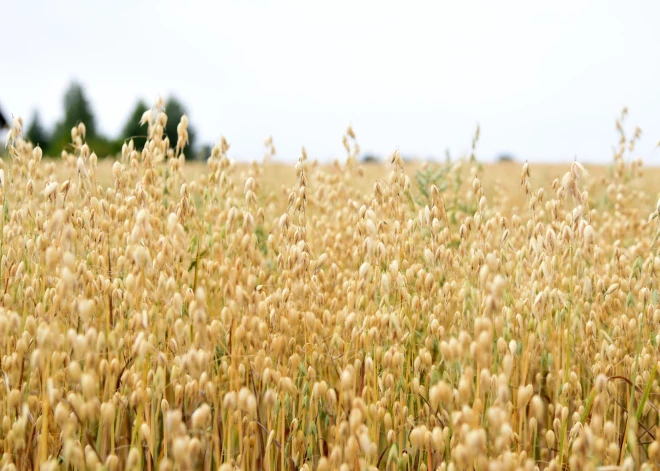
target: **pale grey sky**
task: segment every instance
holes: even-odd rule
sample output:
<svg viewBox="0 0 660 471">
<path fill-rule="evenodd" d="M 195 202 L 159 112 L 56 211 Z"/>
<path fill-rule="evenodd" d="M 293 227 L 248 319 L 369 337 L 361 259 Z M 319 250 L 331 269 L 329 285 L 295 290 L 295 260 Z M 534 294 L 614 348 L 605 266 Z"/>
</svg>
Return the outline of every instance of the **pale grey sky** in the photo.
<svg viewBox="0 0 660 471">
<path fill-rule="evenodd" d="M 639 153 L 649 165 L 660 161 L 660 153 L 652 150 L 660 137 L 660 1 L 478 1 L 440 2 L 332 1 L 257 1 L 229 2 L 116 0 L 111 2 L 3 0 L 0 27 L 5 44 L 0 82 L 0 107 L 7 113 L 29 117 L 36 107 L 50 126 L 62 114 L 61 99 L 72 78 L 85 85 L 102 131 L 116 136 L 138 97 L 152 103 L 157 94 L 176 94 L 188 107 L 191 124 L 197 128 L 201 142 L 214 142 L 223 134 L 232 146 L 230 153 L 234 158 L 262 158 L 264 138 L 272 134 L 280 159 L 295 160 L 304 144 L 312 158 L 344 157 L 341 135 L 351 123 L 363 151 L 386 155 L 398 148 L 404 155 L 443 156 L 447 147 L 455 157 L 468 150 L 477 122 L 482 126 L 478 157 L 488 161 L 504 150 L 529 161 L 573 160 L 608 162 L 617 139 L 613 122 L 625 104 L 630 108 L 629 129 L 639 123 L 645 134 Z"/>
</svg>

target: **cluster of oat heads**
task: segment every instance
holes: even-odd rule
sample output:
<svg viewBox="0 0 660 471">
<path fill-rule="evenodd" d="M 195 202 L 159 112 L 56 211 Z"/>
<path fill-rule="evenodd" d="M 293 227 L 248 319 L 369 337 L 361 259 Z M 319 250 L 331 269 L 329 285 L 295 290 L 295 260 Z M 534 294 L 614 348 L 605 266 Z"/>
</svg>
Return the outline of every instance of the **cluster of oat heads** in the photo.
<svg viewBox="0 0 660 471">
<path fill-rule="evenodd" d="M 104 187 L 97 157 L 85 143 L 85 125 L 74 128 L 61 162 L 42 160 L 41 150 L 22 140 L 22 122 L 16 120 L 7 140 L 10 157 L 0 165 L 0 351 L 1 469 L 262 469 L 379 470 L 650 469 L 660 457 L 658 361 L 659 323 L 656 199 L 640 184 L 641 164 L 627 157 L 640 133 L 629 139 L 623 134 L 608 178 L 596 182 L 577 161 L 548 188 L 534 187 L 533 168 L 524 164 L 519 190 L 506 193 L 471 159 L 453 164 L 445 173 L 446 184 L 416 189 L 398 152 L 392 156 L 389 176 L 366 188 L 354 184 L 359 150 L 352 128 L 344 136 L 348 163 L 324 168 L 308 161 L 304 151 L 291 173 L 297 178 L 292 188 L 273 180 L 267 164 L 238 168 L 226 157 L 230 145 L 223 139 L 213 148 L 205 174 L 190 182 L 184 173 L 188 118 L 181 119 L 176 145 L 162 134 L 168 117 L 161 100 L 142 117 L 150 138 L 141 154 L 128 141 Z M 270 138 L 264 161 L 276 154 Z"/>
</svg>

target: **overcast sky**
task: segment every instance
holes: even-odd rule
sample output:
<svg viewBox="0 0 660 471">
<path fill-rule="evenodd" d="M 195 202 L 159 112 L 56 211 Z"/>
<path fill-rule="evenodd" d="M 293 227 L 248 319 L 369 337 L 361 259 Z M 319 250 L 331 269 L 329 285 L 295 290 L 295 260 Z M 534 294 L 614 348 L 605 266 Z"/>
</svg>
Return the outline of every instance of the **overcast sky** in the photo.
<svg viewBox="0 0 660 471">
<path fill-rule="evenodd" d="M 233 158 L 262 158 L 264 138 L 272 134 L 280 159 L 294 160 L 304 145 L 313 158 L 343 157 L 342 134 L 351 123 L 363 151 L 386 155 L 398 148 L 404 155 L 443 156 L 446 148 L 455 157 L 468 150 L 477 122 L 482 126 L 478 157 L 489 161 L 502 151 L 533 161 L 573 160 L 608 162 L 617 139 L 614 122 L 624 104 L 630 108 L 629 129 L 640 124 L 645 134 L 639 153 L 649 165 L 660 162 L 660 152 L 652 150 L 660 137 L 660 1 L 552 1 L 365 2 L 357 1 L 265 1 L 222 2 L 114 0 L 110 2 L 24 0 L 3 2 L 0 23 L 4 46 L 0 80 L 0 106 L 5 113 L 29 117 L 36 108 L 49 126 L 62 115 L 62 95 L 73 78 L 85 86 L 103 133 L 117 135 L 138 97 L 152 103 L 157 95 L 176 94 L 188 107 L 190 120 L 202 142 L 215 142 L 223 134 L 229 141 Z"/>
</svg>

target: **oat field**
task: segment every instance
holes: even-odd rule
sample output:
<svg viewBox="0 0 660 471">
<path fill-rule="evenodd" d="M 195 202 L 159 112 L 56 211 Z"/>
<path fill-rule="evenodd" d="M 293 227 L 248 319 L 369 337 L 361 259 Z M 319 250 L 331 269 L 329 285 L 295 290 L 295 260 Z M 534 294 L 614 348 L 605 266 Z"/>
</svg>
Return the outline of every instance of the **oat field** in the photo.
<svg viewBox="0 0 660 471">
<path fill-rule="evenodd" d="M 302 152 L 297 164 L 231 164 L 226 140 L 219 141 L 205 164 L 185 162 L 187 119 L 180 122 L 176 145 L 162 135 L 167 113 L 160 102 L 143 118 L 150 138 L 141 153 L 127 141 L 118 160 L 99 159 L 85 143 L 85 125 L 72 129 L 72 144 L 53 160 L 22 139 L 22 122 L 16 119 L 8 137 L 9 157 L 0 164 L 0 365 L 1 469 L 281 470 L 652 470 L 660 463 L 660 350 L 658 169 L 644 169 L 633 148 L 640 134 L 622 135 L 610 164 L 586 168 L 578 162 L 552 166 L 509 163 L 483 165 L 470 156 L 451 163 L 407 164 L 396 151 L 383 165 L 359 165 L 357 140 L 350 127 L 344 137 L 347 155 L 334 165 L 318 165 Z"/>
</svg>

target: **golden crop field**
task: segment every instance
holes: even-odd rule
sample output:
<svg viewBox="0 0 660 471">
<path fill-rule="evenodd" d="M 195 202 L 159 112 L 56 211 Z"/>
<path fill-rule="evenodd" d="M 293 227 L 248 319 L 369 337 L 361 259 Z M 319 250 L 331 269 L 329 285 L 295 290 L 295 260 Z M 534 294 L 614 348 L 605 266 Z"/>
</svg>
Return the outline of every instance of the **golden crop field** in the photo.
<svg viewBox="0 0 660 471">
<path fill-rule="evenodd" d="M 634 152 L 636 138 L 623 135 L 611 165 L 585 168 L 577 162 L 554 166 L 513 163 L 481 165 L 471 157 L 451 163 L 407 164 L 397 152 L 383 165 L 359 165 L 357 141 L 350 127 L 345 137 L 347 156 L 339 165 L 318 165 L 302 154 L 297 164 L 230 164 L 224 139 L 214 147 L 207 164 L 185 162 L 186 122 L 182 121 L 175 149 L 162 136 L 165 112 L 148 114 L 149 139 L 143 152 L 126 143 L 118 161 L 99 159 L 85 143 L 85 126 L 72 129 L 72 143 L 59 159 L 49 160 L 21 138 L 21 122 L 16 120 L 8 137 L 9 157 L 1 163 L 0 298 L 0 444 L 2 469 L 291 470 L 652 470 L 660 461 L 660 386 L 658 380 L 660 328 L 657 185 L 660 169 L 644 169 Z"/>
</svg>

